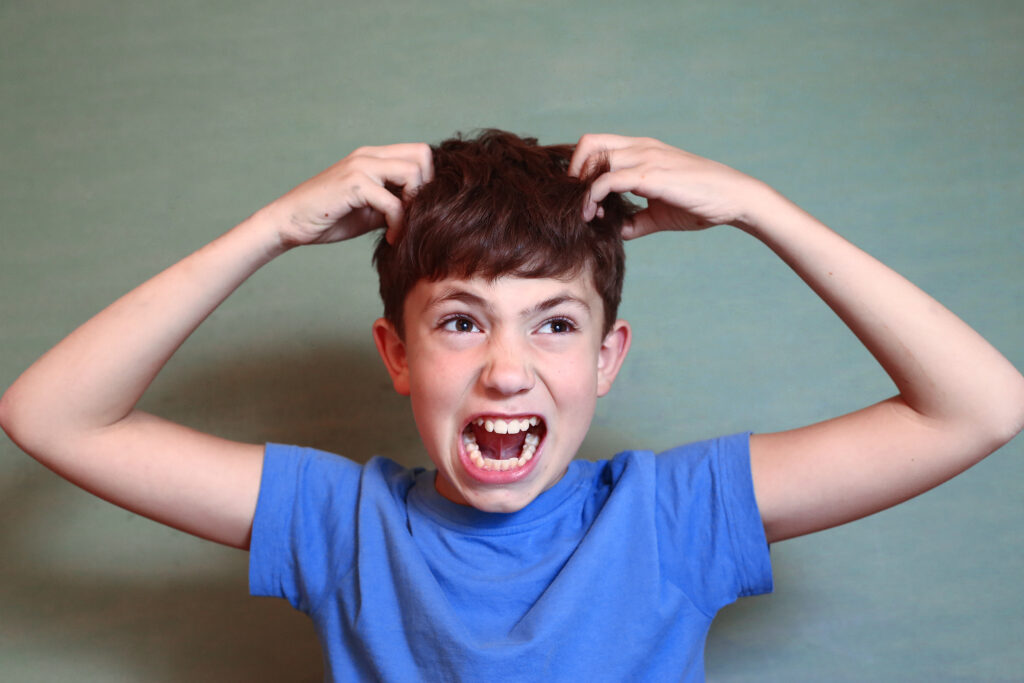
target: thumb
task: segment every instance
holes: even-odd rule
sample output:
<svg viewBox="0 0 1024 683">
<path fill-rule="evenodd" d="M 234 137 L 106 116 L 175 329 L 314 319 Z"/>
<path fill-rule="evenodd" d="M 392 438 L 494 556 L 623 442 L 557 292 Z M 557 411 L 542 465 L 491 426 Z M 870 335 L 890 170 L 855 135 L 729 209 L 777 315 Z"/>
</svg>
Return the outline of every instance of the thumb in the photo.
<svg viewBox="0 0 1024 683">
<path fill-rule="evenodd" d="M 624 240 L 629 240 L 638 238 L 651 233 L 659 231 L 659 227 L 653 219 L 649 209 L 643 209 L 624 221 L 621 233 Z"/>
</svg>

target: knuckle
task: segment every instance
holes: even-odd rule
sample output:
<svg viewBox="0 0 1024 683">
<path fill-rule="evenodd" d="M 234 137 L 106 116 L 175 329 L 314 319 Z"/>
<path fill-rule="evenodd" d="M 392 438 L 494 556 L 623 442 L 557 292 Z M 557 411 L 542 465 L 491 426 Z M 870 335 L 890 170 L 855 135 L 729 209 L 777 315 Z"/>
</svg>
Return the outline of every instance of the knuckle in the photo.
<svg viewBox="0 0 1024 683">
<path fill-rule="evenodd" d="M 582 135 L 577 143 L 577 148 L 581 148 L 585 151 L 589 148 L 597 144 L 599 138 L 599 134 L 587 133 Z"/>
<path fill-rule="evenodd" d="M 424 143 L 420 143 L 421 147 L 422 161 L 424 165 L 428 166 L 432 165 L 433 161 L 433 150 L 430 145 Z"/>
<path fill-rule="evenodd" d="M 356 193 L 361 193 L 372 180 L 364 172 L 358 169 L 349 169 L 340 179 L 341 183 L 348 187 L 351 192 Z"/>
</svg>

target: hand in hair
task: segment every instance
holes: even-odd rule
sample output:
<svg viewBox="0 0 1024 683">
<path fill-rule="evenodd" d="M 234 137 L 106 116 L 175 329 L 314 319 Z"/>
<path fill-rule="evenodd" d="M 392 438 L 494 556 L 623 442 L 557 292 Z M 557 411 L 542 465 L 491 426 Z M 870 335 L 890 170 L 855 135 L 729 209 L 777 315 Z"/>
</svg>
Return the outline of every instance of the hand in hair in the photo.
<svg viewBox="0 0 1024 683">
<path fill-rule="evenodd" d="M 653 140 L 589 134 L 580 140 L 568 171 L 575 176 L 605 158 L 610 169 L 595 179 L 583 207 L 585 220 L 597 215 L 598 203 L 610 192 L 630 192 L 646 198 L 650 204 L 624 225 L 623 236 L 631 238 L 662 230 L 698 230 L 718 224 L 735 225 L 767 245 L 834 310 L 886 371 L 899 391 L 898 395 L 852 413 L 798 429 L 752 435 L 750 445 L 755 493 L 769 541 L 777 541 L 848 522 L 904 501 L 958 474 L 1001 446 L 1024 427 L 1024 378 L 1001 354 L 951 312 L 882 263 L 855 247 L 765 184 L 725 166 Z"/>
<path fill-rule="evenodd" d="M 429 146 L 421 142 L 374 147 L 362 147 L 312 178 L 302 183 L 264 209 L 276 216 L 281 243 L 288 247 L 309 244 L 323 244 L 349 239 L 386 225 L 388 242 L 393 243 L 401 229 L 403 221 L 401 200 L 432 178 L 432 154 Z"/>
<path fill-rule="evenodd" d="M 137 401 L 173 353 L 207 316 L 253 272 L 292 246 L 340 241 L 386 225 L 391 240 L 402 225 L 401 202 L 391 189 L 409 194 L 432 176 L 432 155 L 428 145 L 409 144 L 360 149 L 256 213 L 228 232 L 123 296 L 76 330 L 33 365 L 0 398 L 0 425 L 25 451 L 72 482 L 101 497 L 140 514 L 200 536 L 237 547 L 247 547 L 260 482 L 263 446 L 229 441 L 184 427 L 137 409 Z"/>
<path fill-rule="evenodd" d="M 649 206 L 624 222 L 622 234 L 626 240 L 654 232 L 670 230 L 700 230 L 716 225 L 728 224 L 741 226 L 747 222 L 750 198 L 768 188 L 759 181 L 722 164 L 670 146 L 655 139 L 592 134 L 583 136 L 577 144 L 568 172 L 579 178 L 588 168 L 606 159 L 610 170 L 596 178 L 584 203 L 584 218 L 589 221 L 598 213 L 600 202 L 610 193 L 630 192 L 646 199 Z"/>
</svg>

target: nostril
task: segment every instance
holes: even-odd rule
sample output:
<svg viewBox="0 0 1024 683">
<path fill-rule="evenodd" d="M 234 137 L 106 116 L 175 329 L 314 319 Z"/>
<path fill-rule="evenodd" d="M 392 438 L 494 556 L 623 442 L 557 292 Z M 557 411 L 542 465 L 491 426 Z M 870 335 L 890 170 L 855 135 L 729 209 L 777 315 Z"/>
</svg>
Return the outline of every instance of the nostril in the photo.
<svg viewBox="0 0 1024 683">
<path fill-rule="evenodd" d="M 519 393 L 532 387 L 534 383 L 533 373 L 522 363 L 496 363 L 491 364 L 483 376 L 484 384 L 489 388 L 503 394 L 512 394 Z"/>
</svg>

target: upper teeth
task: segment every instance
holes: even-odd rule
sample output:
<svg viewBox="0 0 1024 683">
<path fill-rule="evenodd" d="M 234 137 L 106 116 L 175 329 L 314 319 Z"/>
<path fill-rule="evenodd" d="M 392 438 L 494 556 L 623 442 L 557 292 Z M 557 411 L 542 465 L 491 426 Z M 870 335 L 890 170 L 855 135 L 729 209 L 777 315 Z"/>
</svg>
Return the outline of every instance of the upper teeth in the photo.
<svg viewBox="0 0 1024 683">
<path fill-rule="evenodd" d="M 539 424 L 539 418 L 535 416 L 531 417 L 518 419 L 484 418 L 477 418 L 475 422 L 478 426 L 483 426 L 488 432 L 492 432 L 500 434 L 516 434 L 522 431 L 528 430 L 530 426 L 535 426 Z"/>
</svg>

